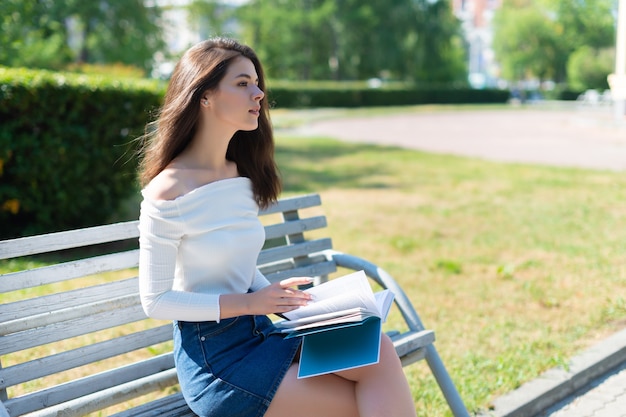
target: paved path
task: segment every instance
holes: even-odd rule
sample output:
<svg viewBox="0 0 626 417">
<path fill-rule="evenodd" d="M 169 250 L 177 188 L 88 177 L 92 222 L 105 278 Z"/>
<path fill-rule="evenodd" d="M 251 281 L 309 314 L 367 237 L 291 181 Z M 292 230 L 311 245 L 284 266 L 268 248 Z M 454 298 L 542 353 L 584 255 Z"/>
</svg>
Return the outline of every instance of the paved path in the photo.
<svg viewBox="0 0 626 417">
<path fill-rule="evenodd" d="M 588 416 L 601 417 L 626 417 L 626 363 L 614 371 L 606 374 L 589 384 L 588 390 L 578 394 L 570 396 L 549 409 L 543 415 L 553 417 L 584 417 Z"/>
<path fill-rule="evenodd" d="M 300 129 L 308 135 L 327 136 L 347 141 L 385 144 L 432 152 L 470 156 L 505 162 L 515 162 L 614 170 L 626 170 L 626 123 L 615 123 L 609 109 L 604 114 L 592 111 L 535 108 L 522 110 L 437 112 L 340 119 L 314 122 Z M 626 417 L 626 329 L 571 359 L 568 370 L 556 368 L 514 391 L 495 400 L 495 409 L 484 416 L 511 417 Z"/>
<path fill-rule="evenodd" d="M 510 110 L 470 111 L 472 110 L 425 112 L 384 116 L 341 119 L 313 122 L 301 130 L 307 134 L 336 137 L 342 140 L 386 144 L 433 152 L 464 155 L 509 162 L 522 162 L 601 169 L 626 170 L 626 129 L 616 124 L 608 110 L 602 113 L 577 110 L 561 110 L 533 108 L 518 111 Z"/>
<path fill-rule="evenodd" d="M 626 328 L 614 334 L 583 352 L 569 361 L 567 369 L 555 368 L 547 371 L 535 379 L 523 385 L 519 388 L 494 400 L 494 411 L 480 415 L 487 417 L 626 417 Z"/>
</svg>

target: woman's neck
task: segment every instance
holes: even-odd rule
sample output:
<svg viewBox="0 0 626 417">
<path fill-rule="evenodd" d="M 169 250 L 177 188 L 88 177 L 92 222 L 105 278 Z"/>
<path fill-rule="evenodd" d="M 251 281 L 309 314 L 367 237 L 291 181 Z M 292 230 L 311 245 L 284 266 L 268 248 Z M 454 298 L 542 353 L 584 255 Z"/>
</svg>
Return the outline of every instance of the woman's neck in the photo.
<svg viewBox="0 0 626 417">
<path fill-rule="evenodd" d="M 185 162 L 190 165 L 190 168 L 216 170 L 221 170 L 228 166 L 231 162 L 226 159 L 226 154 L 230 140 L 235 132 L 219 132 L 214 129 L 203 129 L 199 128 L 190 144 L 180 155 Z"/>
</svg>

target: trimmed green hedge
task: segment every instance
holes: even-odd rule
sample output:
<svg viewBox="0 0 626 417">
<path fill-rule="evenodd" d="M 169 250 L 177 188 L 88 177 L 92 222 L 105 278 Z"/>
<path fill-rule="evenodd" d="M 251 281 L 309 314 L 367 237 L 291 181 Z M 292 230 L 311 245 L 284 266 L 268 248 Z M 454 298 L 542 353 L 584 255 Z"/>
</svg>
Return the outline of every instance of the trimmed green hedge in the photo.
<svg viewBox="0 0 626 417">
<path fill-rule="evenodd" d="M 294 87 L 275 86 L 269 85 L 269 98 L 273 107 L 278 108 L 348 107 L 389 106 L 428 104 L 506 103 L 510 95 L 509 90 L 502 90 L 488 89 L 480 90 L 468 88 L 420 88 L 416 87 L 408 88 L 341 88 L 323 87 L 319 88 L 306 86 L 302 88 Z"/>
<path fill-rule="evenodd" d="M 101 224 L 113 216 L 123 200 L 135 191 L 137 162 L 134 138 L 141 135 L 150 115 L 160 105 L 164 90 L 157 82 L 138 80 L 114 80 L 103 77 L 56 73 L 36 70 L 0 68 L 0 237 L 6 238 Z"/>
</svg>

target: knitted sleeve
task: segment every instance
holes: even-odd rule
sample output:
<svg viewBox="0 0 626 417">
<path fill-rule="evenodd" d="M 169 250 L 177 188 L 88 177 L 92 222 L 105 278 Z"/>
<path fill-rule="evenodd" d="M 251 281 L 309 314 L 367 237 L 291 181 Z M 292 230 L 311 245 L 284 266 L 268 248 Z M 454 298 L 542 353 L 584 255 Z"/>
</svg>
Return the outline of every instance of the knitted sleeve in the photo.
<svg viewBox="0 0 626 417">
<path fill-rule="evenodd" d="M 140 235 L 139 264 L 139 288 L 142 307 L 148 316 L 157 319 L 188 321 L 220 321 L 219 294 L 187 292 L 174 289 L 174 282 L 178 249 L 184 232 L 176 204 L 172 202 L 157 202 L 165 204 L 161 205 L 145 200 L 141 203 L 141 210 L 139 226 Z"/>
</svg>

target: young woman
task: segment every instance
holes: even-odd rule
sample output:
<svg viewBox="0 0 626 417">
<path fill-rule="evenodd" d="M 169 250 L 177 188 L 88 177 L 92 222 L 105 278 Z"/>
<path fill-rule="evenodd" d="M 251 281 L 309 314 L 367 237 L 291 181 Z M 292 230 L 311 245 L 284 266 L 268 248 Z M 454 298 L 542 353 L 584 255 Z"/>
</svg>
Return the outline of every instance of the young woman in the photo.
<svg viewBox="0 0 626 417">
<path fill-rule="evenodd" d="M 140 255 L 139 274 L 141 299 L 145 311 L 150 317 L 174 320 L 174 354 L 182 392 L 191 409 L 200 416 L 332 417 L 367 416 L 405 417 L 415 415 L 411 393 L 391 341 L 384 335 L 379 364 L 307 379 L 297 379 L 297 356 L 301 341 L 285 338 L 275 329 L 267 315 L 290 311 L 309 302 L 309 296 L 296 287 L 311 281 L 307 278 L 293 278 L 272 284 L 256 269 L 256 259 L 264 241 L 264 230 L 257 217 L 258 209 L 275 201 L 280 191 L 280 182 L 273 156 L 274 144 L 264 92 L 265 87 L 263 69 L 253 50 L 233 40 L 218 38 L 201 42 L 186 52 L 173 73 L 161 112 L 144 151 L 140 174 L 143 188 L 140 221 Z"/>
</svg>

